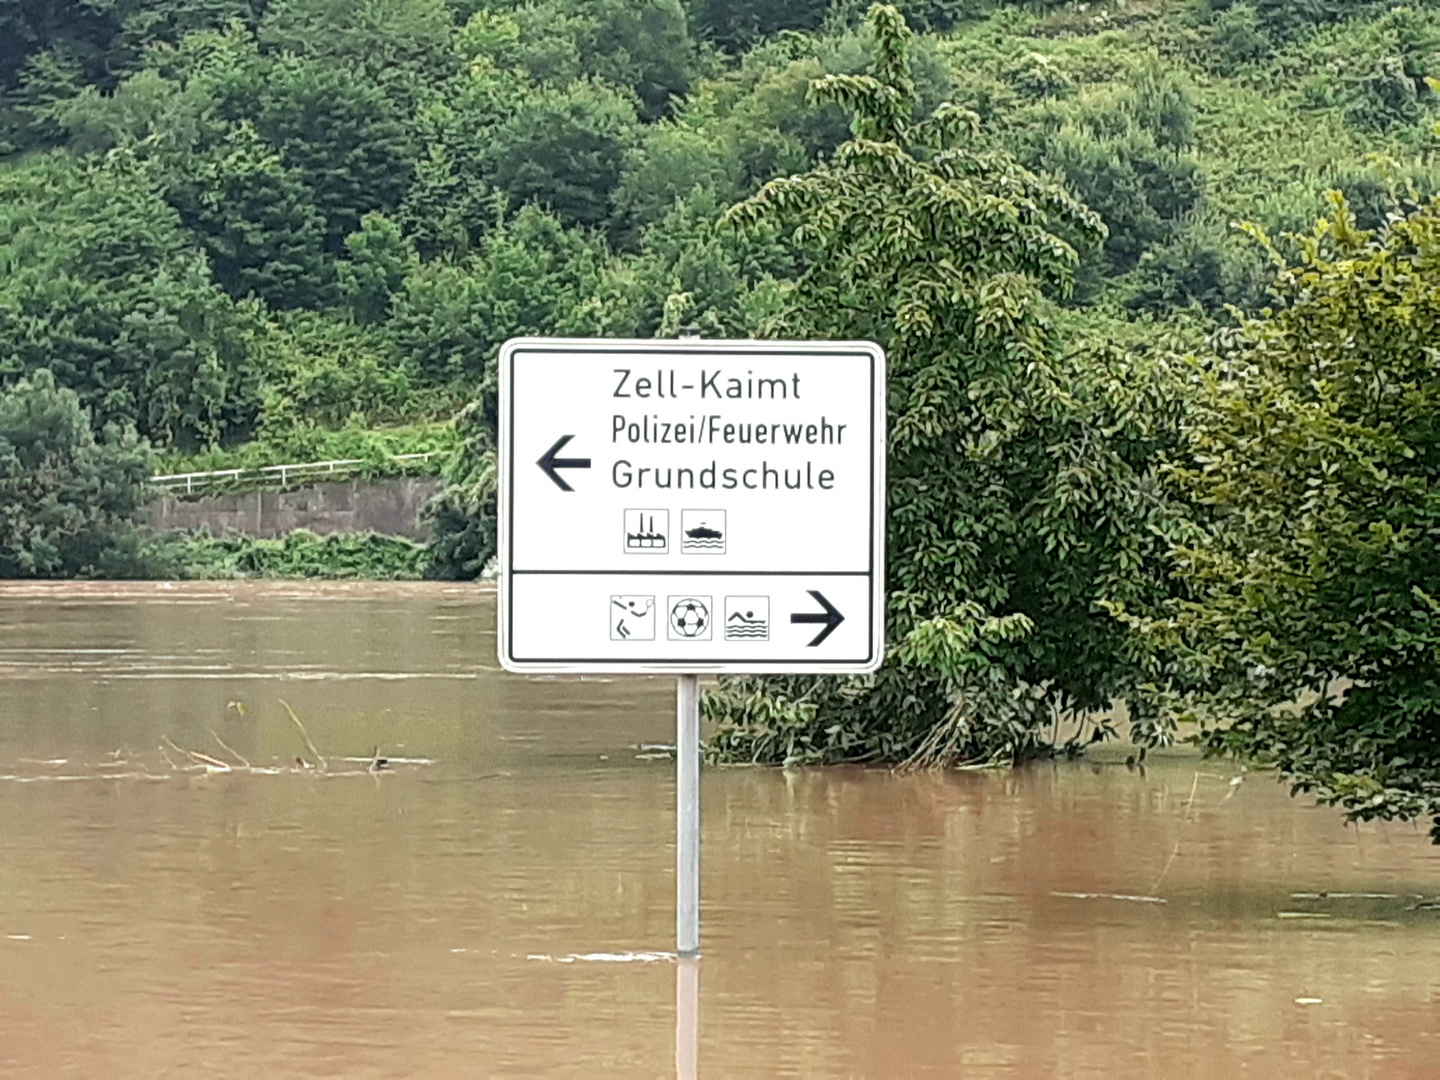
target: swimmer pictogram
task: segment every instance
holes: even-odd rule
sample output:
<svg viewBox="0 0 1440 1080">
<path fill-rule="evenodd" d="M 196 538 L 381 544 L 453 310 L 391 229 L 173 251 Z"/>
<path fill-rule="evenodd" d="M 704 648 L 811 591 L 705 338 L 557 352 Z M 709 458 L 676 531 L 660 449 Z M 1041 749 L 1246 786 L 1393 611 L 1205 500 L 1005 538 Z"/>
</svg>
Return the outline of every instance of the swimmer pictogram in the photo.
<svg viewBox="0 0 1440 1080">
<path fill-rule="evenodd" d="M 726 641 L 769 641 L 769 596 L 726 596 L 725 601 L 726 614 L 724 636 Z"/>
</svg>

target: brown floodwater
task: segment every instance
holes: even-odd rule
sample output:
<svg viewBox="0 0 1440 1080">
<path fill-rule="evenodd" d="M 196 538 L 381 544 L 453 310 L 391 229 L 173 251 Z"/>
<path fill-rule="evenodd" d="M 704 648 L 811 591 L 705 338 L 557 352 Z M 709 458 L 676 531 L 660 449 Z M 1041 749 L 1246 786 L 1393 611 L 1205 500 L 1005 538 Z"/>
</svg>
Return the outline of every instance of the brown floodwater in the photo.
<svg viewBox="0 0 1440 1080">
<path fill-rule="evenodd" d="M 0 586 L 0 1075 L 249 1076 L 896 1077 L 1440 1077 L 1440 913 L 1418 903 L 1440 892 L 1440 855 L 1413 826 L 1350 827 L 1261 775 L 1182 756 L 1155 762 L 1141 774 L 1116 761 L 1035 766 L 1011 772 L 894 775 L 884 770 L 707 768 L 703 780 L 703 954 L 696 970 L 673 962 L 673 763 L 656 747 L 673 739 L 673 685 L 664 679 L 525 679 L 494 666 L 494 594 L 473 586 L 247 584 Z"/>
</svg>

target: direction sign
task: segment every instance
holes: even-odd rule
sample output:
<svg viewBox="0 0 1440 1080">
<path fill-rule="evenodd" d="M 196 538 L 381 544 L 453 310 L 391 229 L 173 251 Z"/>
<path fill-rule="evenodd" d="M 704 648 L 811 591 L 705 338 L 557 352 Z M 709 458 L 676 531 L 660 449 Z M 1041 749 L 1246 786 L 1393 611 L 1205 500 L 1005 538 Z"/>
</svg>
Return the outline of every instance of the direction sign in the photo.
<svg viewBox="0 0 1440 1080">
<path fill-rule="evenodd" d="M 500 607 L 499 648 L 502 665 L 511 671 L 862 672 L 878 668 L 883 650 L 883 598 L 885 357 L 874 343 L 519 338 L 506 343 L 500 354 Z"/>
</svg>

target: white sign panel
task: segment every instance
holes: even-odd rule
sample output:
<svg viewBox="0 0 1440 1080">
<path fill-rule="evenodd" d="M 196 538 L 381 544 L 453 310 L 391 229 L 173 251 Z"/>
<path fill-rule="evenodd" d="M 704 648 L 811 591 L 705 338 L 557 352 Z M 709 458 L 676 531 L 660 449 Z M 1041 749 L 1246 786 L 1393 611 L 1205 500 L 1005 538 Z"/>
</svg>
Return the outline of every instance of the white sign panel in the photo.
<svg viewBox="0 0 1440 1080">
<path fill-rule="evenodd" d="M 522 672 L 628 671 L 861 672 L 878 668 L 882 653 L 883 597 L 885 357 L 869 342 L 662 341 L 515 339 L 501 349 L 499 388 L 500 659 L 505 669 Z"/>
</svg>

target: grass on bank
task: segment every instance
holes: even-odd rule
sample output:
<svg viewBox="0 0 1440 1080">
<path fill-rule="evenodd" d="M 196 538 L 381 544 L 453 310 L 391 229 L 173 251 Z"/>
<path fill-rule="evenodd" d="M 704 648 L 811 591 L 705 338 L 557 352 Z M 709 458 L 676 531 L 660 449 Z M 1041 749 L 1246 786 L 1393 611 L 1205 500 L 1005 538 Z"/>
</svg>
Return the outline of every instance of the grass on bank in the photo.
<svg viewBox="0 0 1440 1080">
<path fill-rule="evenodd" d="M 157 540 L 159 560 L 177 577 L 189 579 L 245 579 L 420 580 L 433 559 L 428 546 L 405 538 L 373 533 L 320 535 L 301 529 L 274 540 L 242 536 L 215 537 L 203 530 L 189 534 L 170 534 Z"/>
</svg>

